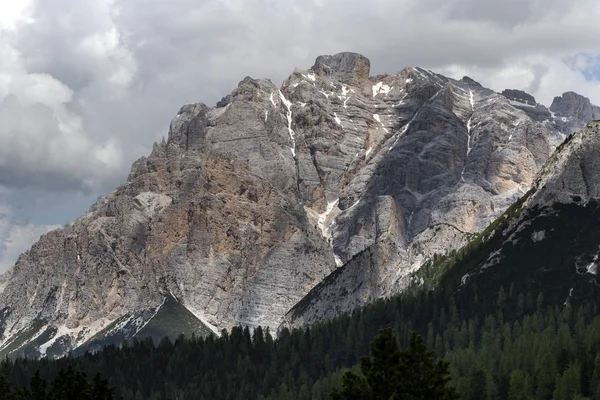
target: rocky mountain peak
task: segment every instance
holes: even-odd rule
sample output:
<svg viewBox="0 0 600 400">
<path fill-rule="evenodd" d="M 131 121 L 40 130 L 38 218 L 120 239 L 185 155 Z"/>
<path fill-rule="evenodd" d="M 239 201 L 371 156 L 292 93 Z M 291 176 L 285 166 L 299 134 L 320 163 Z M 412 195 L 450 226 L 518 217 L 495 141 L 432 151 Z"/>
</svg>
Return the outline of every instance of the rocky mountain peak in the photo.
<svg viewBox="0 0 600 400">
<path fill-rule="evenodd" d="M 568 137 L 547 162 L 539 173 L 534 185 L 537 191 L 532 200 L 532 204 L 551 204 L 559 202 L 565 203 L 574 202 L 585 202 L 592 198 L 600 198 L 600 157 L 598 157 L 598 149 L 600 149 L 600 121 L 589 121 L 584 128 Z"/>
<path fill-rule="evenodd" d="M 589 98 L 583 96 L 575 92 L 569 91 L 560 96 L 555 97 L 550 107 L 550 111 L 556 116 L 555 121 L 560 130 L 568 134 L 575 132 L 583 128 L 589 120 L 600 119 L 600 107 L 592 104 Z"/>
<path fill-rule="evenodd" d="M 564 92 L 562 96 L 557 96 L 554 98 L 550 108 L 557 116 L 564 117 L 573 117 L 586 120 L 590 120 L 596 118 L 600 118 L 600 107 L 592 105 L 590 99 L 575 92 L 574 91 Z"/>
<path fill-rule="evenodd" d="M 535 106 L 537 103 L 534 97 L 524 91 L 516 89 L 505 89 L 501 94 L 509 100 L 533 106 Z"/>
<path fill-rule="evenodd" d="M 480 83 L 471 78 L 467 76 L 464 76 L 461 80 L 461 82 L 465 83 L 465 84 L 479 87 L 483 87 Z"/>
<path fill-rule="evenodd" d="M 325 77 L 329 79 L 356 86 L 368 81 L 370 72 L 370 63 L 369 59 L 357 53 L 347 52 L 343 52 L 333 55 L 322 55 L 317 57 L 315 63 L 311 68 L 318 76 Z"/>
</svg>

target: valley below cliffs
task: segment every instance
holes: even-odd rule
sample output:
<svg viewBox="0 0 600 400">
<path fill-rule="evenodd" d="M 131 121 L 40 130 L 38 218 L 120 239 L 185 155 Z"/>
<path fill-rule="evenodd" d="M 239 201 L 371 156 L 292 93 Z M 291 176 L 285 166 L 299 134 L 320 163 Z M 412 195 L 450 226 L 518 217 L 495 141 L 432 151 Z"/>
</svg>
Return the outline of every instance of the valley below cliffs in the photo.
<svg viewBox="0 0 600 400">
<path fill-rule="evenodd" d="M 167 139 L 155 144 L 151 154 L 135 162 L 125 183 L 101 198 L 74 222 L 43 236 L 7 273 L 0 299 L 0 355 L 58 356 L 144 336 L 207 334 L 236 326 L 294 327 L 312 324 L 350 311 L 374 300 L 402 292 L 415 279 L 413 273 L 432 258 L 461 248 L 536 184 L 536 178 L 556 147 L 590 120 L 600 118 L 600 109 L 576 93 L 566 92 L 546 108 L 525 92 L 510 89 L 498 94 L 467 77 L 458 81 L 420 68 L 408 67 L 393 75 L 370 76 L 370 60 L 354 52 L 318 57 L 311 69 L 297 69 L 278 87 L 267 79 L 244 78 L 235 90 L 211 108 L 201 103 L 184 105 L 172 121 Z"/>
</svg>

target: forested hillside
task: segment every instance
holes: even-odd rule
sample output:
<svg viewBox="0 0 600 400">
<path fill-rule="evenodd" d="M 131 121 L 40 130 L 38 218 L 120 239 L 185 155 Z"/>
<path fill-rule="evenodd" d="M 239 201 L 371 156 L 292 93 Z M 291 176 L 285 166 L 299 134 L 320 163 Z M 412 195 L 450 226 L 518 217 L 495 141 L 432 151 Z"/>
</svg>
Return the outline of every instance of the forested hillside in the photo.
<svg viewBox="0 0 600 400">
<path fill-rule="evenodd" d="M 381 327 L 392 326 L 404 347 L 413 329 L 422 334 L 428 346 L 450 363 L 452 382 L 464 399 L 527 399 L 569 399 L 578 394 L 595 398 L 600 382 L 600 317 L 596 316 L 598 307 L 590 301 L 573 308 L 568 300 L 563 306 L 546 304 L 543 292 L 530 292 L 527 281 L 499 288 L 493 305 L 486 304 L 471 286 L 457 293 L 448 288 L 380 301 L 355 313 L 306 330 L 282 331 L 276 341 L 269 332 L 237 328 L 219 337 L 179 339 L 172 343 L 166 339 L 155 345 L 150 339 L 75 358 L 3 361 L 2 373 L 19 387 L 26 385 L 37 369 L 43 379 L 52 379 L 59 370 L 70 366 L 90 377 L 100 372 L 115 387 L 117 396 L 129 399 L 326 399 L 331 389 L 340 386 L 343 369 L 355 366 L 360 356 L 368 353 L 368 345 Z"/>
</svg>

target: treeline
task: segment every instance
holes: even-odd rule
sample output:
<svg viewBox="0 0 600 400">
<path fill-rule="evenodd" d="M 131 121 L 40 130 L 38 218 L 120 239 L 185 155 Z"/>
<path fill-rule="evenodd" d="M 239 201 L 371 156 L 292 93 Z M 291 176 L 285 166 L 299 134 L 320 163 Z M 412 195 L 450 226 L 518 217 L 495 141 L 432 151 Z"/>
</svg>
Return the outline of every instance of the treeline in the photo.
<svg viewBox="0 0 600 400">
<path fill-rule="evenodd" d="M 59 371 L 53 380 L 49 382 L 40 377 L 39 373 L 37 370 L 30 380 L 28 385 L 21 387 L 16 387 L 3 376 L 0 376 L 0 400 L 113 400 L 115 389 L 109 386 L 107 381 L 97 374 L 90 383 L 85 374 L 68 367 L 69 368 Z"/>
<path fill-rule="evenodd" d="M 573 307 L 567 300 L 566 305 L 545 305 L 541 293 L 536 296 L 521 292 L 513 285 L 509 289 L 499 288 L 493 308 L 489 303 L 484 307 L 476 292 L 439 290 L 377 302 L 349 316 L 344 316 L 306 330 L 282 331 L 276 341 L 268 331 L 236 328 L 217 337 L 178 339 L 173 343 L 165 339 L 155 346 L 151 340 L 138 341 L 121 347 L 108 347 L 100 352 L 75 358 L 3 361 L 0 372 L 18 387 L 26 387 L 37 370 L 41 378 L 50 382 L 70 367 L 89 376 L 100 374 L 108 379 L 108 385 L 116 388 L 116 398 L 133 399 L 299 399 L 328 399 L 331 389 L 341 385 L 344 369 L 356 366 L 360 356 L 368 354 L 369 344 L 382 327 L 389 326 L 397 333 L 401 344 L 406 345 L 413 331 L 419 332 L 435 354 L 450 363 L 451 383 L 464 399 L 572 399 L 582 396 L 600 400 L 600 321 L 596 304 L 589 302 Z M 492 307 L 494 312 L 481 312 Z"/>
</svg>

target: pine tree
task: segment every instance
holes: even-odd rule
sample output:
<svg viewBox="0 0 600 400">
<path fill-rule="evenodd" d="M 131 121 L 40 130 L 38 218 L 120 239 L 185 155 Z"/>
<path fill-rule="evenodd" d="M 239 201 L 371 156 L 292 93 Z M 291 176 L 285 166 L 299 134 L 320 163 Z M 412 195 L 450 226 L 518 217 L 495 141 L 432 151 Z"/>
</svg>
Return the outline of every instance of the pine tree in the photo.
<svg viewBox="0 0 600 400">
<path fill-rule="evenodd" d="M 38 371 L 36 371 L 30 381 L 30 394 L 32 400 L 47 400 L 46 391 L 47 382 L 41 378 Z"/>
<path fill-rule="evenodd" d="M 553 400 L 572 400 L 577 395 L 581 393 L 580 386 L 580 376 L 579 367 L 575 364 L 570 364 L 561 377 L 558 378 L 555 391 L 554 390 Z"/>
<path fill-rule="evenodd" d="M 433 357 L 433 352 L 428 350 L 422 338 L 415 333 L 410 336 L 408 350 L 400 351 L 397 340 L 391 329 L 387 328 L 380 332 L 371 345 L 371 357 L 362 357 L 361 362 L 362 377 L 352 372 L 347 372 L 344 376 L 341 390 L 335 390 L 330 394 L 334 400 L 349 400 L 353 399 L 374 400 L 384 399 L 403 400 L 417 400 L 424 399 L 452 400 L 459 398 L 454 389 L 448 386 L 448 363 L 440 360 L 436 362 Z"/>
<path fill-rule="evenodd" d="M 594 367 L 590 381 L 590 387 L 592 394 L 592 398 L 595 400 L 600 400 L 600 393 L 594 393 L 595 389 L 599 388 L 600 386 L 600 353 L 598 353 L 595 358 L 594 361 Z"/>
</svg>

